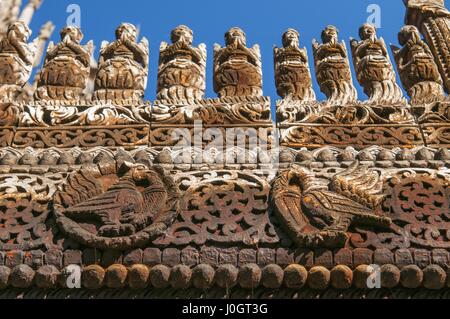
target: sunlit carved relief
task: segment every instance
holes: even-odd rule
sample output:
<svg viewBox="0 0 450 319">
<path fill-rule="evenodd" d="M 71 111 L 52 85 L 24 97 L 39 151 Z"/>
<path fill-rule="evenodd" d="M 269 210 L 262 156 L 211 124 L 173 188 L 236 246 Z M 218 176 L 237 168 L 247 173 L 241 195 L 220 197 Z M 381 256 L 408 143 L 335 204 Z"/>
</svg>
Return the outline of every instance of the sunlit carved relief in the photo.
<svg viewBox="0 0 450 319">
<path fill-rule="evenodd" d="M 357 93 L 353 83 L 352 76 L 350 68 L 348 52 L 344 41 L 339 42 L 338 37 L 338 31 L 336 27 L 330 25 L 325 28 L 322 33 L 322 45 L 315 40 L 313 42 L 313 48 L 315 63 L 316 76 L 322 92 L 328 97 L 327 104 L 332 105 L 340 106 L 356 102 L 357 98 Z"/>
<path fill-rule="evenodd" d="M 360 42 L 352 38 L 351 44 L 353 55 L 353 60 L 358 80 L 369 98 L 367 104 L 388 105 L 395 105 L 404 104 L 405 100 L 402 92 L 396 81 L 396 77 L 384 40 L 377 37 L 376 29 L 373 25 L 365 24 L 360 28 Z"/>
<path fill-rule="evenodd" d="M 247 48 L 246 35 L 240 28 L 231 28 L 225 35 L 225 42 L 226 46 L 222 48 L 220 45 L 216 44 L 214 50 L 214 91 L 221 97 L 244 96 L 262 96 L 262 73 L 261 56 L 259 46 L 255 45 L 251 48 Z"/>
<path fill-rule="evenodd" d="M 90 69 L 90 62 L 93 51 L 93 43 L 92 41 L 85 45 L 80 45 L 83 38 L 83 34 L 79 28 L 71 26 L 61 29 L 61 42 L 56 45 L 52 42 L 49 45 L 45 62 L 38 81 L 38 87 L 35 94 L 35 99 L 40 100 L 79 100 L 83 95 L 89 77 Z"/>
<path fill-rule="evenodd" d="M 98 65 L 98 70 L 95 81 L 95 86 L 93 100 L 138 100 L 142 100 L 147 83 L 149 56 L 149 50 L 147 38 L 143 38 L 139 44 L 137 41 L 137 30 L 135 26 L 126 22 L 116 29 L 116 41 L 111 43 L 103 42 Z"/>
<path fill-rule="evenodd" d="M 207 53 L 205 44 L 201 44 L 197 47 L 193 47 L 193 31 L 185 26 L 179 26 L 172 31 L 171 36 L 172 45 L 165 42 L 161 42 L 160 52 L 158 78 L 158 90 L 157 99 L 162 100 L 198 100 L 204 97 L 206 86 L 206 55 Z"/>
<path fill-rule="evenodd" d="M 19 94 L 21 89 L 27 82 L 31 76 L 37 45 L 37 39 L 31 43 L 26 43 L 33 32 L 22 22 L 16 22 L 9 26 L 6 37 L 0 40 L 0 95 L 1 99 L 13 99 Z"/>
<path fill-rule="evenodd" d="M 418 30 L 415 26 L 404 26 L 401 30 L 398 36 L 399 42 L 403 47 L 399 48 L 395 46 L 391 46 L 393 51 L 403 85 L 408 94 L 411 98 L 411 104 L 418 105 L 432 103 L 441 100 L 445 97 L 443 86 L 443 82 L 431 51 L 426 43 L 422 40 Z"/>
</svg>

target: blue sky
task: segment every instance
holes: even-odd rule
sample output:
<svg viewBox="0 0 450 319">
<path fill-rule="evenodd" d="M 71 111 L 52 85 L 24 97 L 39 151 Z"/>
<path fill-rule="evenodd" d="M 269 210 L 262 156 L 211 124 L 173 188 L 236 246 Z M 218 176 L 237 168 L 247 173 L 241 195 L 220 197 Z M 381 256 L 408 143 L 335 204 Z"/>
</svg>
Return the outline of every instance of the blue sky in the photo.
<svg viewBox="0 0 450 319">
<path fill-rule="evenodd" d="M 273 45 L 281 45 L 281 34 L 289 27 L 297 29 L 301 35 L 301 45 L 307 47 L 310 58 L 310 64 L 312 68 L 311 43 L 313 38 L 320 39 L 320 33 L 327 24 L 334 24 L 340 29 L 340 39 L 346 39 L 347 45 L 350 37 L 357 38 L 359 26 L 366 22 L 370 15 L 367 11 L 369 4 L 378 4 L 381 9 L 381 27 L 378 34 L 388 43 L 397 43 L 397 34 L 404 22 L 405 8 L 402 0 L 316 0 L 312 1 L 294 0 L 226 0 L 222 1 L 204 0 L 78 0 L 44 0 L 44 4 L 36 14 L 31 26 L 36 36 L 41 25 L 50 19 L 56 25 L 57 31 L 66 24 L 67 16 L 66 9 L 69 4 L 78 4 L 81 8 L 81 26 L 85 36 L 84 41 L 94 40 L 97 50 L 103 40 L 113 40 L 115 28 L 122 22 L 130 22 L 140 26 L 142 35 L 149 39 L 151 48 L 149 82 L 145 98 L 153 101 L 155 97 L 157 66 L 160 41 L 169 41 L 170 31 L 179 24 L 186 24 L 194 30 L 195 43 L 206 43 L 208 48 L 207 97 L 215 97 L 212 84 L 212 69 L 213 43 L 223 44 L 223 34 L 232 26 L 240 26 L 247 34 L 249 44 L 259 43 L 262 51 L 264 82 L 264 93 L 274 100 L 277 96 L 273 76 Z M 320 100 L 324 98 L 317 85 L 313 74 L 314 86 Z M 365 98 L 360 86 L 355 81 L 360 97 Z M 54 32 L 53 40 L 58 41 L 59 32 Z"/>
</svg>

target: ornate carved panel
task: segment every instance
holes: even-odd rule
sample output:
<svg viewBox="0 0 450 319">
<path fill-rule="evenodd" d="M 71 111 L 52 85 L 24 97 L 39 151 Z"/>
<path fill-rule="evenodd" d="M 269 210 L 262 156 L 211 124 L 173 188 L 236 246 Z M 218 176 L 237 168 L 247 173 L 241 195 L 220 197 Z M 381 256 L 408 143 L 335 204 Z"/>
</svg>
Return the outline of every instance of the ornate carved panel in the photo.
<svg viewBox="0 0 450 319">
<path fill-rule="evenodd" d="M 95 127 L 71 127 L 49 128 L 18 128 L 14 136 L 13 146 L 20 148 L 32 147 L 35 148 L 47 148 L 56 147 L 60 148 L 83 147 L 95 147 L 100 146 L 134 148 L 140 145 L 148 145 L 148 137 L 149 127 L 140 125 L 129 125 L 125 126 Z"/>
<path fill-rule="evenodd" d="M 150 120 L 151 107 L 149 103 L 137 105 L 131 101 L 123 101 L 120 103 L 114 103 L 103 101 L 79 101 L 71 102 L 58 102 L 57 104 L 49 102 L 33 102 L 23 103 L 18 107 L 21 111 L 19 122 L 21 127 L 47 127 L 64 126 L 69 129 L 72 126 L 106 126 L 104 127 L 133 124 L 147 124 Z"/>
<path fill-rule="evenodd" d="M 450 248 L 450 99 L 443 94 L 450 89 L 450 15 L 442 0 L 405 0 L 408 24 L 399 33 L 400 48 L 392 47 L 400 79 L 411 99 L 406 103 L 384 40 L 378 37 L 374 26 L 366 24 L 360 28 L 360 40 L 350 40 L 355 75 L 369 99 L 358 101 L 346 44 L 339 40 L 339 31 L 331 24 L 323 30 L 320 43 L 313 40 L 314 67 L 318 84 L 326 99 L 319 102 L 314 91 L 307 50 L 300 47 L 299 33 L 292 28 L 283 34 L 282 47 L 274 49 L 275 84 L 281 99 L 276 104 L 277 124 L 272 119 L 272 101 L 263 95 L 262 57 L 258 45 L 249 46 L 243 29 L 231 28 L 225 35 L 225 46 L 214 46 L 213 85 L 218 98 L 206 98 L 206 45 L 194 45 L 193 31 L 185 25 L 172 30 L 170 43 L 161 43 L 155 102 L 144 102 L 149 66 L 149 43 L 134 25 L 125 22 L 116 29 L 114 42 L 101 44 L 98 66 L 92 61 L 92 44 L 82 45 L 82 32 L 76 27 L 64 27 L 59 44 L 50 44 L 46 59 L 33 84 L 29 79 L 34 66 L 39 64 L 52 28 L 50 23 L 44 26 L 38 42 L 28 43 L 30 13 L 42 0 L 33 0 L 26 6 L 24 19 L 19 19 L 17 1 L 9 1 L 0 10 L 0 86 L 0 288 L 56 287 L 66 265 L 83 265 L 82 285 L 100 288 L 165 286 L 206 289 L 221 286 L 293 288 L 305 280 L 312 290 L 319 280 L 324 288 L 350 284 L 336 282 L 336 273 L 354 277 L 354 286 L 364 285 L 366 272 L 361 265 L 390 265 L 383 270 L 391 276 L 388 286 L 409 285 L 411 277 L 423 288 L 443 288 L 448 282 Z M 412 272 L 409 264 L 422 268 Z M 12 23 L 6 30 L 4 22 L 25 21 Z"/>
<path fill-rule="evenodd" d="M 393 105 L 404 105 L 406 101 L 401 90 L 396 81 L 396 75 L 388 53 L 386 45 L 383 39 L 377 37 L 376 29 L 373 25 L 365 24 L 359 30 L 361 41 L 351 40 L 351 44 L 353 56 L 353 60 L 358 80 L 370 100 L 366 102 L 370 104 Z"/>
<path fill-rule="evenodd" d="M 71 26 L 61 29 L 61 42 L 56 45 L 52 42 L 49 45 L 44 65 L 42 70 L 39 74 L 35 96 L 36 100 L 78 100 L 84 95 L 90 71 L 91 62 L 91 58 L 94 48 L 92 41 L 85 45 L 80 45 L 83 38 L 83 34 L 79 28 Z"/>
<path fill-rule="evenodd" d="M 58 225 L 68 237 L 89 247 L 104 249 L 115 249 L 124 250 L 137 247 L 143 247 L 165 232 L 179 212 L 179 194 L 173 181 L 170 177 L 166 176 L 163 170 L 157 167 L 149 168 L 143 165 L 124 162 L 118 162 L 113 164 L 105 164 L 82 169 L 68 177 L 54 196 L 54 207 Z"/>
<path fill-rule="evenodd" d="M 434 249 L 449 249 L 450 180 L 449 170 L 407 169 L 389 169 L 385 170 L 361 168 L 355 163 L 345 170 L 340 170 L 330 178 L 298 166 L 293 166 L 279 175 L 273 184 L 272 197 L 276 212 L 283 226 L 299 247 L 339 247 L 381 249 L 391 250 L 410 247 Z"/>
<path fill-rule="evenodd" d="M 215 171 L 211 172 L 195 172 L 178 175 L 177 182 L 183 194 L 181 201 L 181 212 L 176 221 L 170 228 L 164 238 L 155 242 L 157 244 L 166 245 L 173 244 L 180 245 L 195 244 L 199 245 L 210 244 L 232 244 L 253 245 L 273 243 L 278 242 L 278 237 L 268 215 L 269 184 L 261 177 L 248 172 L 230 171 Z"/>
<path fill-rule="evenodd" d="M 174 147 L 178 149 L 183 148 L 187 149 L 193 145 L 196 147 L 204 147 L 209 146 L 221 150 L 227 147 L 246 147 L 253 144 L 256 147 L 266 148 L 270 149 L 275 143 L 274 139 L 276 138 L 273 125 L 241 125 L 237 126 L 229 125 L 222 125 L 219 127 L 215 125 L 207 125 L 199 127 L 192 125 L 181 125 L 174 124 L 170 125 L 152 125 L 150 130 L 149 141 L 150 146 L 155 148 Z"/>
<path fill-rule="evenodd" d="M 437 147 L 450 146 L 450 125 L 446 124 L 424 124 L 422 126 L 424 133 L 426 142 L 428 146 L 433 147 Z"/>
<path fill-rule="evenodd" d="M 14 136 L 14 128 L 12 127 L 0 127 L 0 147 L 4 147 L 11 146 Z"/>
<path fill-rule="evenodd" d="M 450 145 L 450 104 L 447 98 L 443 101 L 439 102 L 430 104 L 423 108 L 418 121 L 421 125 L 423 133 L 425 137 L 425 141 L 429 147 L 435 147 L 446 146 Z"/>
<path fill-rule="evenodd" d="M 6 36 L 1 39 L 0 44 L 0 89 L 1 99 L 14 100 L 20 93 L 20 91 L 30 78 L 37 49 L 37 39 L 32 43 L 27 43 L 28 40 L 32 33 L 31 29 L 22 21 L 18 21 L 9 25 Z"/>
<path fill-rule="evenodd" d="M 365 225 L 387 229 L 391 226 L 392 220 L 376 212 L 384 198 L 382 194 L 382 183 L 378 172 L 369 172 L 367 167 L 360 166 L 358 162 L 354 162 L 348 169 L 335 175 L 332 179 L 329 187 L 318 179 L 313 172 L 298 166 L 292 166 L 290 170 L 284 172 L 275 180 L 272 190 L 272 198 L 276 214 L 285 230 L 289 233 L 295 243 L 301 247 L 322 247 L 333 248 L 344 247 L 349 237 L 348 233 L 350 226 Z"/>
<path fill-rule="evenodd" d="M 220 45 L 216 44 L 214 48 L 214 90 L 220 97 L 243 96 L 262 96 L 262 73 L 261 56 L 259 46 L 255 45 L 251 48 L 247 48 L 247 40 L 244 31 L 236 27 L 230 29 L 225 35 L 225 42 L 226 46 L 222 48 Z"/>
<path fill-rule="evenodd" d="M 134 25 L 127 23 L 122 23 L 116 30 L 116 40 L 110 43 L 105 41 L 102 44 L 95 83 L 94 94 L 93 98 L 96 100 L 111 100 L 115 101 L 126 100 L 132 100 L 139 102 L 143 97 L 147 85 L 149 54 L 149 44 L 147 39 L 143 38 L 139 44 L 137 41 L 138 34 L 137 29 Z"/>
</svg>

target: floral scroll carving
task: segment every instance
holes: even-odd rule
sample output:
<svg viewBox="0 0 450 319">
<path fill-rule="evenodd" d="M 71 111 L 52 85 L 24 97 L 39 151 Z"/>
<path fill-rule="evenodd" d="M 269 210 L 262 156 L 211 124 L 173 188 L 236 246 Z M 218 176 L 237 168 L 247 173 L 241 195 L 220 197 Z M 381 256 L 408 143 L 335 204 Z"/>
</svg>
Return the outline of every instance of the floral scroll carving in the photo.
<svg viewBox="0 0 450 319">
<path fill-rule="evenodd" d="M 400 88 L 397 83 L 395 73 L 387 49 L 386 45 L 383 39 L 377 37 L 375 26 L 368 24 L 364 24 L 360 29 L 360 35 L 361 41 L 351 40 L 351 44 L 353 55 L 353 59 L 359 83 L 364 87 L 364 91 L 369 96 L 368 104 L 389 105 L 404 105 L 406 101 Z"/>
<path fill-rule="evenodd" d="M 139 44 L 137 41 L 137 30 L 135 26 L 126 22 L 116 29 L 116 40 L 111 43 L 105 42 L 102 45 L 96 78 L 93 98 L 96 100 L 114 100 L 112 101 L 129 100 L 139 101 L 143 98 L 147 83 L 149 56 L 149 47 L 147 39 L 143 38 Z"/>
<path fill-rule="evenodd" d="M 42 127 L 67 126 L 107 126 L 118 125 L 141 124 L 147 123 L 150 119 L 150 104 L 143 104 L 137 105 L 132 103 L 128 104 L 116 104 L 105 101 L 98 101 L 94 102 L 88 101 L 79 101 L 75 103 L 69 101 L 61 102 L 56 105 L 40 101 L 32 103 L 28 103 L 21 105 L 23 109 L 19 121 L 20 125 L 26 127 Z"/>
<path fill-rule="evenodd" d="M 110 126 L 106 128 L 102 126 L 98 127 L 88 126 L 84 127 L 66 128 L 62 127 L 56 128 L 22 128 L 17 131 L 14 137 L 13 146 L 19 148 L 33 147 L 34 148 L 47 148 L 56 147 L 62 149 L 76 147 L 81 147 L 85 148 L 101 146 L 110 147 L 116 147 L 135 148 L 142 145 L 147 145 L 148 141 L 149 129 L 146 125 L 122 125 L 118 126 Z"/>
<path fill-rule="evenodd" d="M 390 230 L 377 232 L 370 228 L 356 227 L 351 235 L 349 243 L 350 247 L 358 248 L 385 249 L 393 250 L 401 248 L 450 249 L 450 238 L 448 230 L 450 226 L 449 214 L 450 210 L 450 191 L 448 170 L 440 171 L 421 169 L 402 169 L 384 172 L 384 193 L 386 197 L 382 207 L 384 214 L 393 220 Z"/>
<path fill-rule="evenodd" d="M 229 97 L 231 98 L 211 99 L 205 99 L 190 105 L 186 105 L 175 107 L 171 105 L 160 103 L 156 103 L 153 108 L 151 114 L 153 122 L 159 124 L 193 124 L 200 119 L 203 124 L 214 124 L 218 125 L 225 124 L 271 124 L 270 99 L 263 97 Z"/>
<path fill-rule="evenodd" d="M 403 124 L 395 126 L 387 126 L 371 125 L 360 127 L 356 127 L 352 125 L 339 126 L 333 125 L 314 125 L 294 126 L 284 131 L 281 140 L 281 145 L 289 145 L 293 147 L 309 147 L 313 146 L 317 147 L 325 145 L 332 145 L 338 147 L 345 147 L 349 145 L 354 145 L 360 148 L 367 146 L 383 145 L 386 147 L 395 147 L 403 145 L 422 145 L 423 143 L 421 132 L 416 126 Z"/>
</svg>

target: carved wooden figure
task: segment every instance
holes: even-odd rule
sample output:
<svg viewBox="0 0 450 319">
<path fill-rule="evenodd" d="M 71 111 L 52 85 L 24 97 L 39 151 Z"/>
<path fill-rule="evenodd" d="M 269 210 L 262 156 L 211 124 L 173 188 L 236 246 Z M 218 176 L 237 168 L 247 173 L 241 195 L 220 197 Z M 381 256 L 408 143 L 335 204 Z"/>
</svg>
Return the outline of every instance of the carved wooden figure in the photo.
<svg viewBox="0 0 450 319">
<path fill-rule="evenodd" d="M 121 163 L 102 164 L 93 168 L 83 169 L 69 177 L 68 182 L 62 185 L 59 192 L 55 194 L 55 205 L 59 225 L 68 236 L 88 246 L 98 248 L 127 249 L 144 245 L 149 243 L 151 239 L 165 231 L 172 222 L 178 211 L 178 192 L 171 178 L 165 175 L 161 168 L 148 168 L 144 165 L 125 162 Z"/>
<path fill-rule="evenodd" d="M 33 32 L 22 22 L 15 22 L 9 26 L 6 37 L 0 40 L 0 99 L 13 99 L 19 94 L 22 87 L 26 84 L 30 77 L 36 52 L 38 39 L 31 43 L 26 43 Z"/>
<path fill-rule="evenodd" d="M 423 35 L 433 54 L 444 82 L 444 86 L 448 94 L 450 91 L 450 45 L 449 41 L 450 35 L 450 13 L 445 6 L 445 0 L 403 0 L 407 8 L 406 16 L 405 20 L 407 25 L 413 25 L 417 27 Z"/>
<path fill-rule="evenodd" d="M 206 55 L 207 53 L 205 44 L 201 44 L 197 47 L 193 47 L 193 31 L 185 26 L 181 25 L 174 29 L 171 34 L 172 45 L 165 42 L 161 42 L 158 75 L 158 80 L 157 99 L 162 100 L 198 100 L 203 98 L 206 87 Z"/>
<path fill-rule="evenodd" d="M 299 32 L 293 29 L 289 29 L 282 36 L 283 48 L 274 47 L 275 78 L 278 94 L 283 98 L 298 100 L 302 102 L 312 102 L 316 100 L 316 96 L 312 86 L 311 76 L 306 48 L 300 49 L 299 44 Z"/>
<path fill-rule="evenodd" d="M 411 98 L 411 104 L 415 105 L 419 105 L 431 103 L 441 100 L 445 97 L 443 86 L 443 82 L 431 51 L 426 43 L 421 40 L 419 30 L 414 26 L 404 26 L 401 30 L 398 36 L 399 42 L 403 47 L 399 48 L 395 46 L 391 45 L 399 71 L 401 80 L 405 89 Z"/>
<path fill-rule="evenodd" d="M 214 90 L 220 97 L 241 96 L 262 96 L 262 73 L 261 56 L 259 46 L 255 45 L 251 48 L 246 47 L 246 35 L 240 28 L 231 28 L 225 35 L 225 39 L 226 47 L 222 48 L 220 45 L 216 44 L 214 50 Z"/>
<path fill-rule="evenodd" d="M 193 31 L 182 25 L 172 30 L 170 42 L 161 45 L 158 75 L 158 93 L 155 103 L 142 101 L 148 74 L 148 42 L 139 42 L 136 27 L 124 23 L 117 29 L 115 42 L 103 44 L 98 67 L 92 59 L 92 47 L 83 43 L 81 31 L 75 27 L 64 28 L 61 42 L 50 46 L 44 66 L 35 83 L 28 80 L 33 66 L 41 60 L 29 38 L 28 22 L 41 0 L 0 0 L 0 299 L 33 297 L 78 298 L 193 296 L 224 296 L 297 298 L 346 297 L 448 297 L 450 249 L 450 100 L 442 89 L 450 85 L 450 19 L 443 0 L 406 0 L 408 25 L 399 32 L 399 48 L 392 47 L 402 83 L 412 100 L 405 104 L 386 47 L 371 25 L 361 27 L 361 41 L 352 40 L 352 51 L 358 78 L 369 96 L 368 104 L 357 100 L 346 44 L 338 39 L 338 29 L 329 25 L 322 33 L 322 41 L 313 41 L 315 69 L 320 89 L 328 98 L 323 103 L 315 100 L 306 50 L 299 46 L 299 33 L 291 28 L 283 36 L 283 44 L 274 49 L 275 79 L 280 98 L 276 104 L 278 123 L 271 121 L 271 100 L 262 95 L 261 59 L 258 47 L 248 48 L 244 32 L 236 27 L 227 32 L 224 47 L 216 46 L 214 57 L 214 87 L 220 98 L 205 98 L 206 46 L 193 44 Z M 382 272 L 381 289 L 367 290 L 368 265 L 378 264 Z M 43 52 L 43 44 L 49 37 L 53 28 L 49 23 L 41 34 L 37 52 Z M 71 284 L 80 284 L 80 289 L 64 289 Z M 4 28 L 4 21 L 18 22 Z M 74 265 L 82 266 L 73 277 Z M 25 7 L 20 18 L 19 3 Z"/>
<path fill-rule="evenodd" d="M 82 97 L 88 81 L 90 69 L 90 62 L 93 51 L 93 42 L 91 41 L 86 45 L 79 44 L 83 38 L 83 34 L 79 28 L 73 26 L 69 26 L 61 29 L 61 42 L 56 45 L 52 42 L 49 45 L 44 65 L 38 80 L 38 87 L 35 93 L 35 99 L 40 100 L 78 100 Z"/>
<path fill-rule="evenodd" d="M 2 0 L 2 2 L 0 5 L 0 35 L 3 35 L 7 30 L 10 24 L 16 22 L 20 12 L 20 8 L 22 4 L 22 0 Z"/>
<path fill-rule="evenodd" d="M 405 102 L 401 89 L 396 81 L 396 77 L 384 40 L 377 37 L 375 26 L 368 24 L 364 24 L 360 29 L 360 35 L 361 41 L 351 39 L 351 44 L 353 55 L 353 59 L 359 83 L 363 86 L 365 93 L 369 96 L 368 104 L 385 105 L 395 105 L 404 104 Z"/>
<path fill-rule="evenodd" d="M 330 25 L 323 30 L 321 38 L 323 43 L 319 44 L 315 39 L 313 42 L 313 48 L 315 63 L 316 76 L 322 92 L 328 97 L 327 104 L 334 106 L 341 106 L 356 102 L 357 98 L 357 92 L 353 84 L 347 48 L 344 41 L 339 42 L 338 37 L 338 29 Z"/>
<path fill-rule="evenodd" d="M 116 41 L 111 43 L 105 42 L 102 45 L 96 78 L 93 100 L 142 100 L 147 85 L 149 54 L 148 40 L 144 37 L 139 44 L 137 41 L 137 30 L 134 25 L 127 23 L 123 23 L 116 29 Z"/>
<path fill-rule="evenodd" d="M 275 180 L 272 190 L 272 197 L 277 215 L 280 219 L 285 229 L 298 245 L 310 247 L 343 247 L 347 241 L 349 228 L 352 224 L 389 228 L 392 222 L 389 218 L 376 214 L 376 210 L 381 204 L 384 198 L 381 194 L 383 184 L 378 173 L 369 171 L 366 167 L 360 166 L 358 162 L 354 162 L 347 170 L 336 175 L 332 178 L 330 187 L 322 183 L 310 170 L 294 165 L 291 169 L 284 172 Z"/>
</svg>

